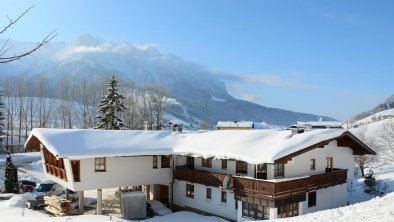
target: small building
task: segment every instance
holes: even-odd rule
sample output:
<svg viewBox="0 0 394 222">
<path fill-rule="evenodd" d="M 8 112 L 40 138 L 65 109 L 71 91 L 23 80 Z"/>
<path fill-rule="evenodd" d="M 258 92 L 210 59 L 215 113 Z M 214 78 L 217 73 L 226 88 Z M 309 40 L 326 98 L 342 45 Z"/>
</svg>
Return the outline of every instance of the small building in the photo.
<svg viewBox="0 0 394 222">
<path fill-rule="evenodd" d="M 220 130 L 249 130 L 254 129 L 254 122 L 248 121 L 239 121 L 241 122 L 235 121 L 219 121 L 217 124 L 217 129 Z"/>
<path fill-rule="evenodd" d="M 343 124 L 341 122 L 335 121 L 297 121 L 295 126 L 299 128 L 316 129 L 322 129 L 343 128 Z"/>
<path fill-rule="evenodd" d="M 86 129 L 33 129 L 25 145 L 28 148 L 41 152 L 44 165 L 44 171 L 50 179 L 74 191 L 80 191 L 97 189 L 98 201 L 98 214 L 101 214 L 101 189 L 128 186 L 143 186 L 148 198 L 169 202 L 174 210 L 190 210 L 218 216 L 235 221 L 260 220 L 289 217 L 347 205 L 347 181 L 354 177 L 354 155 L 376 154 L 369 147 L 345 129 L 320 129 L 299 131 L 279 130 L 226 130 L 186 132 L 125 130 L 117 131 Z"/>
</svg>

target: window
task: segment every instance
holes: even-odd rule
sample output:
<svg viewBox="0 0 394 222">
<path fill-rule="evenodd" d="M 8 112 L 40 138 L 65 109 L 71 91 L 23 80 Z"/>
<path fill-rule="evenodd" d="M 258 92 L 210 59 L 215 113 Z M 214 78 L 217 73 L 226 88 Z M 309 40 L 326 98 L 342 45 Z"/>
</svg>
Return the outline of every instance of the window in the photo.
<svg viewBox="0 0 394 222">
<path fill-rule="evenodd" d="M 326 172 L 329 172 L 333 171 L 333 158 L 332 157 L 328 157 L 327 159 L 326 157 L 327 163 L 326 168 Z"/>
<path fill-rule="evenodd" d="M 261 206 L 259 206 L 259 205 L 246 202 L 242 202 L 242 216 L 252 218 L 256 220 L 268 220 L 269 218 L 269 207 Z"/>
<path fill-rule="evenodd" d="M 310 162 L 310 170 L 314 171 L 316 169 L 315 166 L 315 159 L 311 159 Z"/>
<path fill-rule="evenodd" d="M 316 191 L 312 192 L 309 192 L 308 195 L 308 206 L 309 208 L 312 207 L 316 206 Z"/>
<path fill-rule="evenodd" d="M 298 211 L 298 203 L 292 203 L 294 204 L 283 205 L 285 206 L 278 207 L 277 214 L 278 218 L 284 218 L 289 217 L 298 216 L 299 212 Z"/>
<path fill-rule="evenodd" d="M 222 169 L 225 170 L 227 169 L 227 160 L 222 160 Z"/>
<path fill-rule="evenodd" d="M 188 184 L 186 184 L 186 197 L 193 198 L 194 198 L 194 185 Z"/>
<path fill-rule="evenodd" d="M 102 158 L 95 158 L 95 171 L 98 172 L 105 172 L 106 170 L 106 158 L 104 157 Z"/>
<path fill-rule="evenodd" d="M 169 156 L 161 156 L 161 168 L 170 168 L 170 161 L 171 157 Z"/>
<path fill-rule="evenodd" d="M 157 169 L 158 167 L 157 160 L 157 156 L 153 156 L 153 169 Z"/>
<path fill-rule="evenodd" d="M 243 161 L 236 161 L 236 173 L 239 174 L 247 174 L 247 163 Z"/>
<path fill-rule="evenodd" d="M 283 177 L 284 177 L 284 164 L 282 163 L 278 163 L 274 165 L 274 178 Z"/>
<path fill-rule="evenodd" d="M 207 188 L 206 191 L 206 199 L 211 200 L 211 199 L 212 195 L 211 197 L 212 192 L 211 188 Z"/>
<path fill-rule="evenodd" d="M 194 157 L 186 157 L 186 167 L 192 169 L 194 169 Z"/>
<path fill-rule="evenodd" d="M 221 191 L 221 202 L 223 203 L 227 203 L 227 192 L 225 191 Z"/>
<path fill-rule="evenodd" d="M 211 168 L 212 166 L 212 158 L 207 158 L 209 159 L 202 158 L 202 167 Z"/>
<path fill-rule="evenodd" d="M 74 182 L 80 182 L 80 161 L 78 160 L 72 160 L 71 162 L 72 170 L 73 174 Z"/>
<path fill-rule="evenodd" d="M 265 163 L 263 164 L 257 164 L 257 170 L 256 175 L 258 179 L 267 179 L 267 164 Z"/>
</svg>

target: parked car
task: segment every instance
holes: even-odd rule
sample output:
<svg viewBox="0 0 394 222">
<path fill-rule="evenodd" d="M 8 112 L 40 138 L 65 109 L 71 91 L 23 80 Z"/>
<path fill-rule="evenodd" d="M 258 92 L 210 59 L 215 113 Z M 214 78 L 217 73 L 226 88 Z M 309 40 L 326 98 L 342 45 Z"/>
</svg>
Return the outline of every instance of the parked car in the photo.
<svg viewBox="0 0 394 222">
<path fill-rule="evenodd" d="M 20 189 L 24 192 L 31 192 L 35 189 L 36 185 L 36 182 L 31 181 L 27 180 L 21 180 L 19 181 Z"/>
<path fill-rule="evenodd" d="M 164 204 L 157 200 L 149 200 L 147 201 L 148 209 L 148 213 L 151 209 L 155 215 L 163 216 L 172 213 L 172 211 L 164 205 Z"/>
<path fill-rule="evenodd" d="M 45 181 L 44 183 L 43 181 L 33 193 L 33 197 L 35 198 L 39 198 L 39 197 L 55 195 L 60 195 L 63 190 L 64 192 L 64 187 L 52 181 Z"/>
</svg>

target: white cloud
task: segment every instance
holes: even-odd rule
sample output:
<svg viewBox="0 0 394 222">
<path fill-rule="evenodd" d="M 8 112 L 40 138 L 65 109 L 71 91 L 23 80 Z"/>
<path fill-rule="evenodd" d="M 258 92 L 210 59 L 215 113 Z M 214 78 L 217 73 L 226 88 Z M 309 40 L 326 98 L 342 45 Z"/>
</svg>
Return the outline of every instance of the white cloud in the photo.
<svg viewBox="0 0 394 222">
<path fill-rule="evenodd" d="M 245 75 L 225 74 L 219 74 L 219 78 L 223 80 L 232 82 L 240 84 L 247 84 L 262 85 L 276 87 L 284 88 L 307 89 L 318 89 L 319 87 L 318 85 L 314 84 L 307 83 L 302 81 L 302 78 L 298 76 L 296 80 L 295 78 L 297 77 L 283 77 L 280 75 Z"/>
<path fill-rule="evenodd" d="M 156 42 L 152 42 L 154 43 L 142 44 L 138 44 L 134 46 L 138 49 L 145 50 L 151 48 L 157 48 L 160 44 Z"/>
<path fill-rule="evenodd" d="M 243 79 L 246 83 L 257 84 L 272 86 L 277 87 L 287 88 L 308 89 L 317 89 L 318 87 L 317 85 L 305 83 L 298 80 L 288 78 L 284 78 L 280 76 L 276 75 L 247 75 L 243 77 Z"/>
</svg>

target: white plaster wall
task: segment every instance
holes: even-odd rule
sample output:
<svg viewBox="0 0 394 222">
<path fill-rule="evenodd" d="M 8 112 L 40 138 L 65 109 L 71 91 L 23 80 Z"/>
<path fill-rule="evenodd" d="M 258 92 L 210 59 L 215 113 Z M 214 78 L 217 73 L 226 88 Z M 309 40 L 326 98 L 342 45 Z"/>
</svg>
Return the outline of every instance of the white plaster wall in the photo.
<svg viewBox="0 0 394 222">
<path fill-rule="evenodd" d="M 227 169 L 222 169 L 222 161 L 217 159 L 213 159 L 212 162 L 212 168 L 210 168 L 202 167 L 202 158 L 194 158 L 194 168 L 198 170 L 202 170 L 210 172 L 226 174 L 230 174 L 231 175 L 235 174 L 236 170 L 236 161 L 231 160 L 227 160 Z"/>
<path fill-rule="evenodd" d="M 179 206 L 184 207 L 186 206 L 220 216 L 234 220 L 237 220 L 238 212 L 235 208 L 235 203 L 234 194 L 227 190 L 227 204 L 221 203 L 221 193 L 222 189 L 214 187 L 208 187 L 212 189 L 211 190 L 212 199 L 207 201 L 206 196 L 206 190 L 207 186 L 199 184 L 186 182 L 186 181 L 175 180 L 174 185 L 174 203 Z M 194 185 L 194 198 L 186 197 L 186 184 L 190 184 Z"/>
<path fill-rule="evenodd" d="M 106 172 L 95 172 L 95 158 L 80 160 L 80 174 L 81 182 L 75 182 L 72 190 L 76 191 L 109 188 L 114 188 L 122 186 L 130 186 L 154 184 L 168 185 L 172 180 L 172 168 L 161 168 L 161 159 L 158 155 L 158 169 L 153 169 L 153 156 L 141 156 L 139 157 L 116 157 L 106 158 Z"/>
<path fill-rule="evenodd" d="M 330 209 L 340 207 L 342 206 L 346 206 L 347 202 L 347 186 L 346 184 L 347 183 L 335 186 L 317 190 L 316 197 L 316 206 L 309 208 L 308 207 L 308 195 L 306 199 L 306 201 L 302 202 L 302 204 L 300 204 L 300 211 L 304 214 L 310 213 L 322 210 Z"/>
<path fill-rule="evenodd" d="M 333 167 L 335 168 L 348 169 L 348 179 L 352 179 L 354 175 L 354 160 L 353 153 L 352 149 L 345 147 L 337 147 L 337 141 L 332 141 L 327 145 L 322 148 L 316 148 L 312 150 L 295 157 L 285 165 L 285 177 L 295 177 L 308 175 L 320 173 L 325 173 L 326 163 L 326 157 L 333 157 Z M 310 170 L 310 162 L 311 158 L 316 160 L 315 164 L 316 168 L 314 171 Z"/>
</svg>

